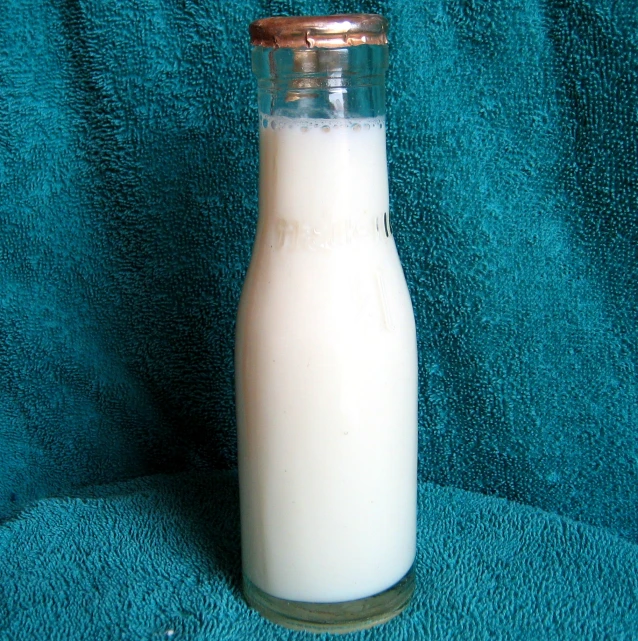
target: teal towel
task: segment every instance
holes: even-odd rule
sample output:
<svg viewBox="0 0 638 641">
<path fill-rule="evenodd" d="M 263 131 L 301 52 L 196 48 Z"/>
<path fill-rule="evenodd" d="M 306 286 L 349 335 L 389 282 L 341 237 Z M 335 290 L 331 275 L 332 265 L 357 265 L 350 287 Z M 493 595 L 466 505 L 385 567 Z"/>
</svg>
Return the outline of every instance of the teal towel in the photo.
<svg viewBox="0 0 638 641">
<path fill-rule="evenodd" d="M 256 223 L 257 127 L 255 84 L 250 71 L 247 24 L 263 15 L 374 11 L 388 16 L 392 46 L 388 88 L 388 135 L 393 227 L 415 307 L 420 357 L 420 500 L 418 586 L 414 605 L 404 617 L 359 638 L 569 638 L 638 638 L 637 548 L 638 544 L 638 10 L 633 0 L 410 0 L 355 2 L 255 0 L 4 0 L 0 10 L 0 437 L 0 639 L 231 639 L 296 637 L 263 622 L 244 605 L 239 593 L 233 378 L 234 317 Z"/>
<path fill-rule="evenodd" d="M 291 632 L 272 624 L 247 607 L 241 596 L 236 473 L 158 475 L 42 501 L 0 531 L 0 551 L 3 557 L 0 639 L 106 639 L 170 641 L 316 640 L 315 634 Z M 638 637 L 638 546 L 606 531 L 505 500 L 423 482 L 419 494 L 419 550 L 416 567 L 418 587 L 412 604 L 404 615 L 376 629 L 343 636 L 344 640 L 412 641 L 422 639 L 629 639 Z"/>
</svg>

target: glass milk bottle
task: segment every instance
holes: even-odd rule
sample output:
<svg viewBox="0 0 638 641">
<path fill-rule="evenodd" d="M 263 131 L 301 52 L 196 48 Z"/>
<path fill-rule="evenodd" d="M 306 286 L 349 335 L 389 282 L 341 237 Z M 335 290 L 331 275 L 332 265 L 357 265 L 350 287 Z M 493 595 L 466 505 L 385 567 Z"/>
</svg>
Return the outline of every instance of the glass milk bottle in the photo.
<svg viewBox="0 0 638 641">
<path fill-rule="evenodd" d="M 386 21 L 381 16 L 360 14 L 320 17 L 268 18 L 251 24 L 253 68 L 258 80 L 260 152 L 259 213 L 255 242 L 238 312 L 235 361 L 244 592 L 248 603 L 274 622 L 297 629 L 340 632 L 364 628 L 389 620 L 407 606 L 414 587 L 413 568 L 416 540 L 417 421 L 417 358 L 415 325 L 411 301 L 390 226 L 385 133 L 384 76 L 387 65 Z"/>
</svg>

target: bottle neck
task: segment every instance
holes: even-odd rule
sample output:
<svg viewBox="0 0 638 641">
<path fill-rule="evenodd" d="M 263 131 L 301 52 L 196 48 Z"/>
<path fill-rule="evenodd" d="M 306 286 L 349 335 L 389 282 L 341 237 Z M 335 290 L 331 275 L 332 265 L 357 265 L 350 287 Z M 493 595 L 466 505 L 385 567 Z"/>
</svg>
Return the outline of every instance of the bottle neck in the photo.
<svg viewBox="0 0 638 641">
<path fill-rule="evenodd" d="M 327 49 L 311 48 L 305 49 L 253 47 L 252 57 L 253 69 L 258 81 L 258 105 L 260 114 L 277 117 L 316 119 L 336 119 L 379 118 L 385 116 L 385 74 L 388 58 L 388 49 L 386 45 L 359 45 L 348 47 Z"/>
</svg>

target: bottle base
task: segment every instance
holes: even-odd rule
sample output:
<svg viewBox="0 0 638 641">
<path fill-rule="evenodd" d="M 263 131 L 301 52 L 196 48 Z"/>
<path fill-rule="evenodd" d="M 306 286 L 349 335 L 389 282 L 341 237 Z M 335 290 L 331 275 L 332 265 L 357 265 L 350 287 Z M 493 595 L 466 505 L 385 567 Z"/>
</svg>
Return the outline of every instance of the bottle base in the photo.
<svg viewBox="0 0 638 641">
<path fill-rule="evenodd" d="M 285 600 L 269 595 L 256 586 L 244 575 L 244 596 L 249 605 L 270 621 L 290 629 L 314 632 L 345 633 L 366 629 L 385 623 L 400 614 L 408 606 L 414 591 L 415 583 L 414 565 L 407 574 L 397 583 L 383 592 L 364 598 L 345 602 L 331 603 L 316 603 Z"/>
</svg>

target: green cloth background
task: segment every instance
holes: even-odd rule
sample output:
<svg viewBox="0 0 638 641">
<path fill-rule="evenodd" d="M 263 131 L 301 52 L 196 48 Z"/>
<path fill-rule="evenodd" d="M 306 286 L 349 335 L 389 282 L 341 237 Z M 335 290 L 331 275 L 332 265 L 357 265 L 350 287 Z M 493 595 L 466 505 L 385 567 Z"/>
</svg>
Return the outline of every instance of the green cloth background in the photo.
<svg viewBox="0 0 638 641">
<path fill-rule="evenodd" d="M 233 323 L 257 221 L 257 94 L 249 63 L 248 23 L 266 15 L 367 11 L 385 14 L 390 22 L 391 57 L 388 81 L 388 137 L 393 227 L 416 311 L 420 362 L 420 458 L 418 582 L 414 603 L 404 617 L 351 639 L 638 639 L 638 5 L 632 0 L 388 0 L 384 2 L 159 0 L 3 0 L 0 10 L 0 586 L 0 640 L 168 639 L 176 640 L 313 639 L 275 627 L 247 608 L 241 597 L 233 381 Z"/>
</svg>

